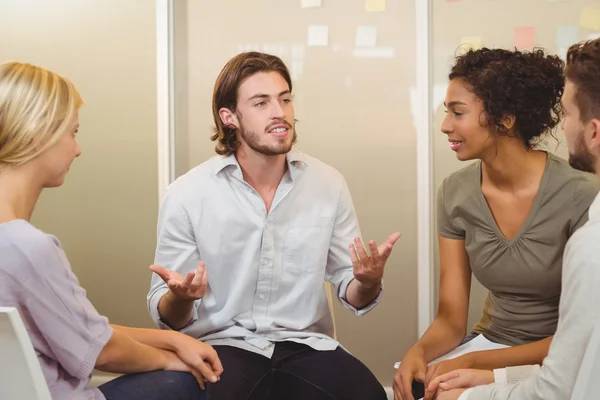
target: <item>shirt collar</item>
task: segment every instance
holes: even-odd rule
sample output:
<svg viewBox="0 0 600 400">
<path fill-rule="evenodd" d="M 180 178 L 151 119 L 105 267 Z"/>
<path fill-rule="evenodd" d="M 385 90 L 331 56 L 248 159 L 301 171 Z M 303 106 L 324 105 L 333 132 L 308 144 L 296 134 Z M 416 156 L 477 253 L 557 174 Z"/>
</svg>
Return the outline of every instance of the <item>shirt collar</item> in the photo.
<svg viewBox="0 0 600 400">
<path fill-rule="evenodd" d="M 228 156 L 220 156 L 215 158 L 214 160 L 213 169 L 216 176 L 218 174 L 227 167 L 231 166 L 235 166 L 239 167 L 239 165 L 236 158 L 234 154 L 232 154 Z"/>
<path fill-rule="evenodd" d="M 308 166 L 308 158 L 303 153 L 293 150 L 292 150 L 286 154 L 286 161 L 288 165 L 288 169 L 290 173 L 292 180 L 299 174 L 301 169 Z M 214 171 L 215 175 L 219 174 L 222 171 L 228 167 L 233 166 L 239 169 L 239 164 L 234 154 L 230 154 L 232 155 L 226 156 L 217 157 L 214 164 Z"/>
</svg>

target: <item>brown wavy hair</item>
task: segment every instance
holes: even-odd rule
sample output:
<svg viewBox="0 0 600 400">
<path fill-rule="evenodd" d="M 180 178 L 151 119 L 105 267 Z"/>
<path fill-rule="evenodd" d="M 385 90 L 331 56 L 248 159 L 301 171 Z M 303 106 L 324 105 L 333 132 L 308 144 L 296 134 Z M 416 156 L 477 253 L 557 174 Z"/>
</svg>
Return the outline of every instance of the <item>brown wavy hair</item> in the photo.
<svg viewBox="0 0 600 400">
<path fill-rule="evenodd" d="M 289 71 L 287 67 L 279 57 L 265 53 L 255 52 L 245 52 L 234 57 L 224 66 L 217 79 L 214 86 L 212 107 L 215 126 L 213 136 L 211 136 L 211 140 L 216 142 L 215 152 L 219 154 L 228 156 L 236 152 L 240 144 L 236 136 L 237 128 L 233 126 L 226 126 L 222 121 L 219 114 L 220 108 L 226 108 L 235 113 L 237 106 L 237 93 L 240 86 L 244 80 L 257 73 L 264 72 L 277 72 L 285 79 L 289 87 L 290 93 L 292 90 L 292 83 Z M 293 140 L 295 143 L 296 137 L 295 130 Z"/>
<path fill-rule="evenodd" d="M 587 122 L 594 118 L 600 118 L 600 40 L 597 39 L 572 45 L 567 52 L 567 58 L 565 72 L 566 78 L 577 86 L 575 101 L 580 112 L 581 122 Z"/>
</svg>

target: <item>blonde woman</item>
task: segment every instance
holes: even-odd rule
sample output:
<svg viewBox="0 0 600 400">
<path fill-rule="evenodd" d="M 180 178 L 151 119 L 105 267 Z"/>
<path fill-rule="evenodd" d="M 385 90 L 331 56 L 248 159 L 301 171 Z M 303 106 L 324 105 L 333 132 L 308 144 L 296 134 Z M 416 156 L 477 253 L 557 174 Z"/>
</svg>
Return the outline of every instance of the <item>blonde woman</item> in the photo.
<svg viewBox="0 0 600 400">
<path fill-rule="evenodd" d="M 73 161 L 81 152 L 76 140 L 78 125 L 78 111 L 83 101 L 72 83 L 56 74 L 33 65 L 11 62 L 0 65 L 0 306 L 17 307 L 24 321 L 53 398 L 58 399 L 104 399 L 113 400 L 146 399 L 204 399 L 204 382 L 217 382 L 223 369 L 213 347 L 180 333 L 109 325 L 108 320 L 96 312 L 72 271 L 58 239 L 37 229 L 29 222 L 39 196 L 44 188 L 61 186 Z M 123 376 L 97 388 L 89 388 L 89 376 L 94 368 L 115 373 L 145 373 Z"/>
</svg>

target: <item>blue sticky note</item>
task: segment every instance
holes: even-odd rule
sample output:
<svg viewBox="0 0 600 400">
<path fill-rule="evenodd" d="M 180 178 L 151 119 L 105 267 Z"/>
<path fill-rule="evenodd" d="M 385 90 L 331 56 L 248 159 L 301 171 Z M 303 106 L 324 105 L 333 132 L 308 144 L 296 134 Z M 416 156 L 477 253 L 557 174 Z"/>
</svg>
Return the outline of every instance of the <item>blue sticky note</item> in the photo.
<svg viewBox="0 0 600 400">
<path fill-rule="evenodd" d="M 567 48 L 574 44 L 578 42 L 579 34 L 579 30 L 577 26 L 564 25 L 557 27 L 556 36 L 556 44 L 558 48 Z"/>
</svg>

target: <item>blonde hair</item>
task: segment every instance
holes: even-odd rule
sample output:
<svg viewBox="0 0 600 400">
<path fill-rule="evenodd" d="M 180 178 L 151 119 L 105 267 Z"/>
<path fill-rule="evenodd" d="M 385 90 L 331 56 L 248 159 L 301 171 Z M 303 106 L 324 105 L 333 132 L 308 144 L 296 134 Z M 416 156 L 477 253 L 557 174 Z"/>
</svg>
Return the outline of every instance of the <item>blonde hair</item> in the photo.
<svg viewBox="0 0 600 400">
<path fill-rule="evenodd" d="M 55 73 L 33 65 L 15 62 L 0 63 L 0 169 L 10 165 L 16 166 L 21 165 L 35 158 L 58 142 L 73 123 L 77 112 L 84 102 L 73 83 Z"/>
</svg>

